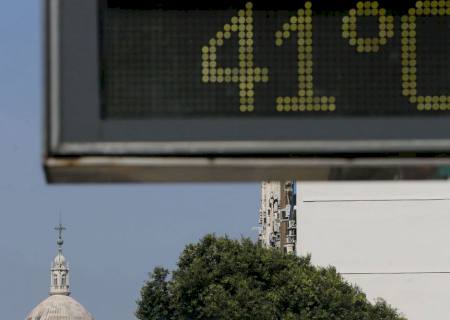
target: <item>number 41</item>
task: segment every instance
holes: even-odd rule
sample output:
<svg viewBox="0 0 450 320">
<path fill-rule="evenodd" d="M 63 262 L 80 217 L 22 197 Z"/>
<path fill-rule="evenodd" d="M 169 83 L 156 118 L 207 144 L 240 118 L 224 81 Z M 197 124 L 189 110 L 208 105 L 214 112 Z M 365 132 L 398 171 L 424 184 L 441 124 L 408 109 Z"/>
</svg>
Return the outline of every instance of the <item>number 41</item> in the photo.
<svg viewBox="0 0 450 320">
<path fill-rule="evenodd" d="M 253 4 L 247 2 L 245 10 L 239 10 L 237 16 L 232 17 L 230 23 L 224 25 L 223 29 L 202 48 L 202 81 L 206 83 L 217 83 L 232 82 L 239 84 L 240 94 L 240 112 L 251 112 L 255 110 L 254 86 L 256 82 L 269 82 L 269 68 L 254 66 Z M 306 2 L 304 9 L 299 9 L 297 15 L 290 18 L 289 22 L 284 24 L 282 30 L 275 32 L 275 42 L 276 46 L 282 46 L 285 40 L 291 37 L 293 32 L 297 32 L 298 64 L 298 95 L 291 97 L 276 97 L 276 110 L 280 112 L 287 111 L 335 111 L 335 97 L 329 96 L 314 96 L 313 72 L 312 21 L 312 2 Z M 239 66 L 234 68 L 226 67 L 218 67 L 217 62 L 217 48 L 223 46 L 225 40 L 230 39 L 232 33 L 237 33 L 239 41 Z"/>
</svg>

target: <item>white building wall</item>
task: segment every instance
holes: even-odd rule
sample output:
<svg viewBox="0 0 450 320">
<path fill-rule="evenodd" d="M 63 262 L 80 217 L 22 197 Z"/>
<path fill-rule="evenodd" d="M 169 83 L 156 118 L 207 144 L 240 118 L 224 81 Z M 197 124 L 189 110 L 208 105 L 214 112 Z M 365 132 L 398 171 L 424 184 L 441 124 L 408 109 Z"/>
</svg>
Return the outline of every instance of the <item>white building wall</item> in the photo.
<svg viewBox="0 0 450 320">
<path fill-rule="evenodd" d="M 322 266 L 335 265 L 347 280 L 360 286 L 367 294 L 370 299 L 381 297 L 404 313 L 411 320 L 434 319 L 449 319 L 450 313 L 450 273 L 450 183 L 400 183 L 354 183 L 302 184 L 297 185 L 298 195 L 297 213 L 298 225 L 297 231 L 298 253 L 304 255 L 311 253 L 313 263 Z"/>
</svg>

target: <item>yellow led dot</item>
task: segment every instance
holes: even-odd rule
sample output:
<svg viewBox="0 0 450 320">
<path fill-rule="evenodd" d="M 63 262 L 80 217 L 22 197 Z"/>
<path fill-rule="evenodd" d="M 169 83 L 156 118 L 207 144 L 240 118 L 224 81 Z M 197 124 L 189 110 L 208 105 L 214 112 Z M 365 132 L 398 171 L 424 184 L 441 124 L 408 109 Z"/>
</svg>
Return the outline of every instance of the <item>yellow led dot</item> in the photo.
<svg viewBox="0 0 450 320">
<path fill-rule="evenodd" d="M 335 111 L 336 109 L 336 108 L 335 104 L 330 104 L 329 109 L 328 107 L 329 111 Z"/>
<path fill-rule="evenodd" d="M 284 106 L 280 104 L 279 103 L 276 107 L 276 109 L 278 112 L 282 112 L 284 110 Z"/>
<path fill-rule="evenodd" d="M 247 108 L 248 113 L 249 112 L 253 112 L 254 110 L 254 106 L 253 105 L 249 105 Z"/>
</svg>

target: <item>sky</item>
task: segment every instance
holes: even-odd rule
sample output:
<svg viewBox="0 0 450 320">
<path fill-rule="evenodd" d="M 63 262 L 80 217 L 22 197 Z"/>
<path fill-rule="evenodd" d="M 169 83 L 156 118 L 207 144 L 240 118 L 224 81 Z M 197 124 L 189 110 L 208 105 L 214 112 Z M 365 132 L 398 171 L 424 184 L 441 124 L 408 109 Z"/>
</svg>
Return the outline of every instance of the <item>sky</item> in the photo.
<svg viewBox="0 0 450 320">
<path fill-rule="evenodd" d="M 222 184 L 46 185 L 42 168 L 42 107 L 43 97 L 41 0 L 2 0 L 0 16 L 0 310 L 2 319 L 24 319 L 28 312 L 48 295 L 50 280 L 49 266 L 57 252 L 55 227 L 61 213 L 66 227 L 64 252 L 70 263 L 73 297 L 79 301 L 98 319 L 120 320 L 133 318 L 139 291 L 151 270 L 158 265 L 174 268 L 180 252 L 187 243 L 195 242 L 207 233 L 227 234 L 233 237 L 247 236 L 256 239 L 260 196 L 260 183 Z M 417 197 L 450 196 L 450 186 L 446 181 L 409 184 L 376 183 L 368 184 L 348 184 L 324 183 L 302 184 L 302 191 L 309 200 L 341 197 L 365 197 L 377 194 Z M 332 212 L 336 207 L 329 204 L 320 210 L 310 205 L 310 212 Z M 440 201 L 437 205 L 441 213 L 450 210 L 450 203 Z M 318 252 L 324 264 L 332 253 Z M 421 212 L 433 211 L 436 205 L 430 202 Z M 325 237 L 332 232 L 331 225 L 320 233 Z M 390 210 L 387 204 L 376 208 L 380 211 Z M 344 208 L 340 211 L 361 209 Z"/>
</svg>

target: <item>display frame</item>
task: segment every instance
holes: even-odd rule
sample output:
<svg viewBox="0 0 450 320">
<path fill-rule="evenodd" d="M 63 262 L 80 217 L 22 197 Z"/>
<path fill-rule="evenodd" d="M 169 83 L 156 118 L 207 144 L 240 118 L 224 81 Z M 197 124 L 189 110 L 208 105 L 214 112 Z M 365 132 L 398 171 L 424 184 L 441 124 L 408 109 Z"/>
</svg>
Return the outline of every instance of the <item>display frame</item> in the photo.
<svg viewBox="0 0 450 320">
<path fill-rule="evenodd" d="M 46 168 L 50 174 L 55 166 L 61 168 L 66 158 L 113 157 L 135 157 L 161 160 L 160 164 L 167 163 L 167 159 L 176 159 L 180 168 L 184 159 L 191 159 L 197 168 L 201 162 L 215 165 L 208 160 L 217 158 L 230 160 L 231 168 L 240 166 L 244 163 L 243 169 L 251 165 L 252 159 L 266 159 L 258 174 L 221 176 L 221 180 L 251 180 L 271 177 L 275 173 L 302 176 L 299 172 L 311 165 L 328 173 L 333 168 L 350 168 L 362 160 L 358 170 L 367 166 L 373 169 L 389 168 L 390 176 L 397 177 L 402 167 L 417 167 L 440 168 L 449 164 L 450 136 L 447 118 L 438 116 L 415 117 L 337 118 L 310 118 L 306 119 L 278 118 L 227 118 L 118 120 L 101 119 L 99 43 L 99 2 L 90 0 L 46 0 L 46 81 L 47 85 L 46 106 Z M 199 173 L 198 180 L 210 180 Z M 318 179 L 327 179 L 322 172 Z M 180 173 L 179 180 L 185 180 Z M 428 173 L 421 176 L 434 176 Z M 273 131 L 266 128 L 278 128 Z M 56 165 L 56 161 L 63 161 Z"/>
</svg>

